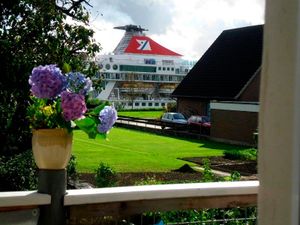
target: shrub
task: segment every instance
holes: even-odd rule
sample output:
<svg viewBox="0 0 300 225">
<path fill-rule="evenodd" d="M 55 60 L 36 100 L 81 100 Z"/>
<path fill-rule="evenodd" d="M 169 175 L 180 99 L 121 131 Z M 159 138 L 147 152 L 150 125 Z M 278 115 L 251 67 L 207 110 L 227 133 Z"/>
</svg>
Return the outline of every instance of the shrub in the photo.
<svg viewBox="0 0 300 225">
<path fill-rule="evenodd" d="M 77 164 L 76 157 L 72 154 L 69 162 L 66 169 L 67 169 L 68 182 L 70 180 L 76 181 L 78 178 L 78 173 L 76 168 Z"/>
<path fill-rule="evenodd" d="M 109 164 L 103 164 L 105 163 L 101 162 L 96 170 L 95 180 L 97 187 L 111 187 L 116 185 L 116 178 L 117 176 L 115 170 L 108 165 Z"/>
<path fill-rule="evenodd" d="M 257 158 L 257 149 L 253 148 L 252 149 L 242 150 L 226 150 L 224 153 L 224 157 L 228 159 L 233 159 L 233 160 L 237 159 L 242 160 L 256 160 Z"/>
<path fill-rule="evenodd" d="M 33 157 L 32 150 L 28 150 L 24 152 L 13 156 L 8 158 L 0 157 L 0 191 L 17 191 L 32 190 L 37 189 L 38 175 L 38 169 L 35 164 Z M 68 182 L 70 179 L 75 180 L 79 177 L 78 176 L 76 168 L 76 160 L 75 156 L 71 155 L 71 158 L 67 167 Z"/>
<path fill-rule="evenodd" d="M 211 167 L 210 160 L 206 158 L 204 159 L 203 160 L 203 166 L 204 170 L 202 174 L 202 182 L 212 182 L 216 180 L 216 178 L 212 171 L 210 165 Z"/>
<path fill-rule="evenodd" d="M 34 162 L 32 153 L 31 149 L 24 152 L 9 158 L 3 158 L 5 157 L 0 158 L 0 191 L 15 191 L 32 190 L 37 188 L 37 168 Z"/>
</svg>

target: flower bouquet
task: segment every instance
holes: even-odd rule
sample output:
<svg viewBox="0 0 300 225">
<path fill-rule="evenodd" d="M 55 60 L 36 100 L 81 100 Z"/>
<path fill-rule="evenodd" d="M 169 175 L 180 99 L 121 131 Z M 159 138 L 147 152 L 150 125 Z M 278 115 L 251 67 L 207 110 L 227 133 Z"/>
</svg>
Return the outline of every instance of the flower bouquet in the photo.
<svg viewBox="0 0 300 225">
<path fill-rule="evenodd" d="M 29 83 L 31 87 L 31 103 L 27 110 L 27 117 L 30 123 L 30 126 L 33 131 L 33 147 L 34 157 L 41 153 L 40 147 L 48 145 L 48 150 L 54 151 L 57 147 L 56 156 L 60 155 L 62 147 L 58 148 L 58 144 L 51 144 L 55 138 L 62 146 L 70 146 L 67 148 L 71 149 L 72 139 L 72 129 L 80 129 L 86 133 L 89 137 L 94 139 L 98 136 L 106 137 L 107 132 L 111 129 L 117 118 L 117 113 L 113 106 L 109 105 L 107 102 L 101 103 L 90 98 L 90 94 L 93 89 L 91 79 L 79 72 L 70 72 L 65 74 L 55 65 L 46 65 L 33 68 L 32 73 L 29 78 Z M 50 140 L 46 133 L 50 132 L 52 137 L 55 132 L 54 138 Z"/>
</svg>

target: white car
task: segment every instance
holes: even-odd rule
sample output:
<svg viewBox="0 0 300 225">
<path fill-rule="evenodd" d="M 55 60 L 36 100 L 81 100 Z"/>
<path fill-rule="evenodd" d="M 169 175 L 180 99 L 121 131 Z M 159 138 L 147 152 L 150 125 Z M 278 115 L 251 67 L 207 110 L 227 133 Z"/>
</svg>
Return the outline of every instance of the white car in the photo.
<svg viewBox="0 0 300 225">
<path fill-rule="evenodd" d="M 166 112 L 168 113 L 164 113 L 161 119 L 162 122 L 166 122 L 179 124 L 183 124 L 183 125 L 187 124 L 187 120 L 184 116 L 183 114 L 175 112 Z M 162 125 L 162 129 L 166 128 L 164 127 L 166 126 Z"/>
</svg>

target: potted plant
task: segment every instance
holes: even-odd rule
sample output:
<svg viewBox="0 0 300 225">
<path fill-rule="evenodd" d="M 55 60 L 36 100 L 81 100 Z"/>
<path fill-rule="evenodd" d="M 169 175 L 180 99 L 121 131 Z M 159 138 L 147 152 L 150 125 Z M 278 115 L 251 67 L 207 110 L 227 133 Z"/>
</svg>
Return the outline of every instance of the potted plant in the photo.
<svg viewBox="0 0 300 225">
<path fill-rule="evenodd" d="M 105 137 L 109 130 L 111 129 L 117 118 L 117 113 L 113 106 L 106 103 L 99 104 L 89 108 L 87 106 L 87 102 L 90 98 L 90 93 L 93 89 L 91 80 L 83 74 L 79 72 L 70 72 L 65 74 L 55 65 L 47 65 L 34 67 L 29 78 L 29 83 L 31 87 L 31 102 L 27 110 L 27 115 L 33 135 L 32 138 L 32 146 L 34 158 L 37 165 L 40 169 L 64 169 L 70 158 L 72 146 L 72 129 L 80 129 L 87 133 L 90 138 L 94 138 L 98 135 Z"/>
</svg>

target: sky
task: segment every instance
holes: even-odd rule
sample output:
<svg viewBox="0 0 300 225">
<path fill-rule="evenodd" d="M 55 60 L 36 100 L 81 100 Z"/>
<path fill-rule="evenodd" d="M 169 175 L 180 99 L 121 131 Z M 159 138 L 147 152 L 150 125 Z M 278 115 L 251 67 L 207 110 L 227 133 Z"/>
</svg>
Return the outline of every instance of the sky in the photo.
<svg viewBox="0 0 300 225">
<path fill-rule="evenodd" d="M 194 60 L 198 60 L 221 33 L 224 30 L 260 24 L 264 24 L 264 12 L 265 0 L 89 0 L 93 8 L 87 7 L 91 14 L 90 21 L 90 26 L 95 32 L 94 39 L 101 44 L 102 50 L 99 54 L 106 54 L 112 52 L 123 36 L 125 31 L 112 28 L 116 26 L 122 26 L 130 24 L 137 25 L 147 29 L 146 35 L 165 47 L 182 55 L 187 59 Z"/>
</svg>

